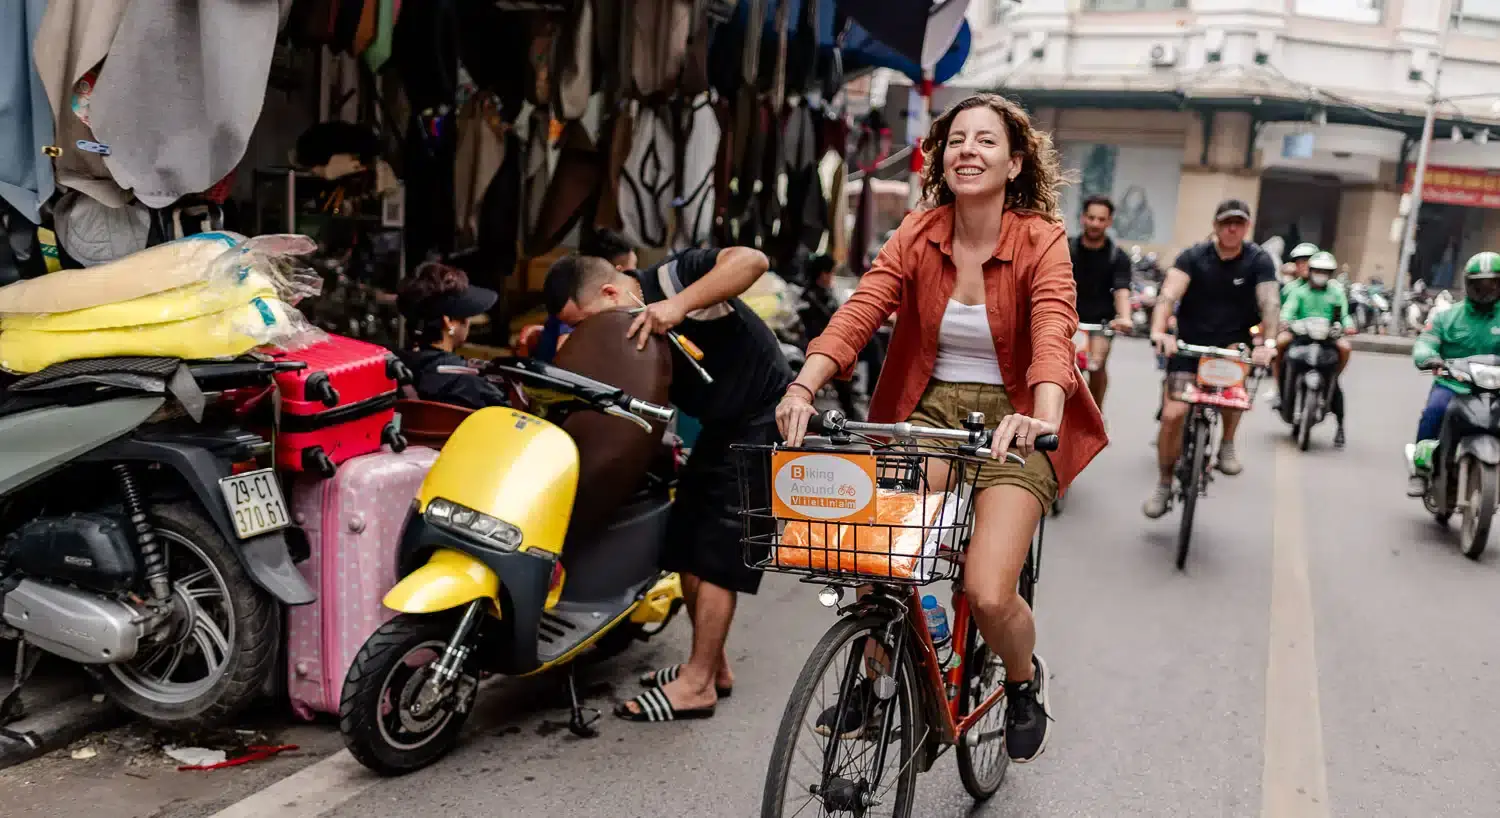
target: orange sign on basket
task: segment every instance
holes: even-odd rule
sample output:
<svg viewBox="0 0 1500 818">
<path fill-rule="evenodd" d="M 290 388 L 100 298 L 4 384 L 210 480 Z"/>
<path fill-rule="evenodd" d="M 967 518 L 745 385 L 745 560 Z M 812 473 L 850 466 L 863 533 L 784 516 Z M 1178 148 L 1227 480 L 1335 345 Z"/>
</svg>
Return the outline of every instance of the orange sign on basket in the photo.
<svg viewBox="0 0 1500 818">
<path fill-rule="evenodd" d="M 778 451 L 772 454 L 772 515 L 779 519 L 802 520 L 856 524 L 870 524 L 875 521 L 876 505 L 876 460 L 874 454 L 844 454 Z"/>
</svg>

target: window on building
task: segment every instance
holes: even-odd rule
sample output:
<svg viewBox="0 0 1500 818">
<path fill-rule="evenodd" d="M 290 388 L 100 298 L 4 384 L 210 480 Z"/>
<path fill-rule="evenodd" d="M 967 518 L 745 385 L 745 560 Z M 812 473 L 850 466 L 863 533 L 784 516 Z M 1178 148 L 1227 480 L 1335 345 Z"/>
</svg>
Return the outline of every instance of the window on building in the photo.
<svg viewBox="0 0 1500 818">
<path fill-rule="evenodd" d="M 1455 11 L 1458 15 L 1456 28 L 1459 32 L 1469 35 L 1493 38 L 1500 37 L 1500 0 L 1462 0 Z"/>
<path fill-rule="evenodd" d="M 1384 0 L 1295 0 L 1294 12 L 1299 15 L 1367 24 L 1381 23 Z"/>
<path fill-rule="evenodd" d="M 1187 0 L 1085 0 L 1085 9 L 1092 11 L 1160 11 L 1184 9 L 1188 6 Z"/>
</svg>

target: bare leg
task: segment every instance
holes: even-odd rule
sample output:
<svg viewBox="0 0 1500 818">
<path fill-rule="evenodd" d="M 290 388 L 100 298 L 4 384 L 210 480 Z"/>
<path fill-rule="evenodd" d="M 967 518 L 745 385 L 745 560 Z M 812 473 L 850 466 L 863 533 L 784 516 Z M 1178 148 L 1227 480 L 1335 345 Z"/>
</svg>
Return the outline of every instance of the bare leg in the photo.
<svg viewBox="0 0 1500 818">
<path fill-rule="evenodd" d="M 964 585 L 979 632 L 1005 663 L 1007 682 L 1025 682 L 1033 677 L 1032 657 L 1036 640 L 1035 623 L 1031 609 L 1018 592 L 1018 583 L 1042 509 L 1032 493 L 1016 486 L 1002 485 L 983 490 L 977 494 L 975 523 L 964 570 Z"/>
<path fill-rule="evenodd" d="M 1174 467 L 1181 452 L 1184 426 L 1189 407 L 1186 403 L 1168 398 L 1163 405 L 1162 418 L 1158 441 L 1159 482 L 1164 485 L 1168 484 L 1172 481 Z"/>
<path fill-rule="evenodd" d="M 1221 413 L 1223 420 L 1223 426 L 1222 443 L 1234 444 L 1235 440 L 1235 436 L 1240 424 L 1241 418 L 1243 413 L 1239 410 L 1224 409 Z"/>
<path fill-rule="evenodd" d="M 704 708 L 714 705 L 718 699 L 715 687 L 716 676 L 724 663 L 727 639 L 737 601 L 735 592 L 695 578 L 696 589 L 692 616 L 694 627 L 692 655 L 682 667 L 678 678 L 660 688 L 676 710 Z M 638 712 L 638 707 L 633 701 L 626 705 L 633 712 Z"/>
<path fill-rule="evenodd" d="M 683 584 L 684 602 L 684 607 L 694 628 L 696 638 L 698 596 L 702 580 L 693 575 L 684 573 L 680 575 Z M 734 680 L 727 654 L 727 648 L 722 653 L 720 666 L 716 672 L 716 685 L 720 688 L 732 688 Z"/>
<path fill-rule="evenodd" d="M 1090 391 L 1097 405 L 1102 408 L 1109 381 L 1107 370 L 1107 361 L 1111 347 L 1110 339 L 1102 336 L 1090 337 L 1088 383 Z"/>
</svg>

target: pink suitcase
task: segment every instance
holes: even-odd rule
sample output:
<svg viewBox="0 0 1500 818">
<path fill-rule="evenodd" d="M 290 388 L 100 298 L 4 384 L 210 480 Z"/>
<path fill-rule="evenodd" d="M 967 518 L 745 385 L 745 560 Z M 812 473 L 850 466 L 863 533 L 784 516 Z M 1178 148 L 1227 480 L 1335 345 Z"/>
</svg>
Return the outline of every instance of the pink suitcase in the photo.
<svg viewBox="0 0 1500 818">
<path fill-rule="evenodd" d="M 344 676 L 366 638 L 396 614 L 382 605 L 384 594 L 396 583 L 396 549 L 411 503 L 438 453 L 432 449 L 413 446 L 400 453 L 379 452 L 357 457 L 342 464 L 332 478 L 324 480 L 309 474 L 298 475 L 292 489 L 293 518 L 309 539 L 311 556 L 298 567 L 320 598 L 312 604 L 290 608 L 288 624 L 288 691 L 294 712 L 309 721 L 318 713 L 337 714 Z"/>
</svg>

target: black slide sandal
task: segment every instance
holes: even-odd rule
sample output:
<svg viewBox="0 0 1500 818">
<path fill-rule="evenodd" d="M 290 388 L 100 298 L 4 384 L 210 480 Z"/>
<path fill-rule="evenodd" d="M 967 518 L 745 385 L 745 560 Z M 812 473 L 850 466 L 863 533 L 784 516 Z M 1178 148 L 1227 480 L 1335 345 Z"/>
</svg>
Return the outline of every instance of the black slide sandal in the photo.
<svg viewBox="0 0 1500 818">
<path fill-rule="evenodd" d="M 680 674 L 683 665 L 679 664 L 646 673 L 639 677 L 639 682 L 643 687 L 652 688 L 658 688 L 675 680 Z M 732 696 L 733 687 L 720 687 L 715 685 L 716 696 L 720 699 L 726 699 Z"/>
<path fill-rule="evenodd" d="M 639 707 L 639 712 L 633 712 L 627 708 L 629 702 L 618 704 L 615 709 L 615 715 L 623 720 L 640 723 L 656 723 L 683 720 L 707 719 L 715 714 L 715 706 L 700 708 L 679 710 L 674 708 L 660 687 L 650 689 L 631 700 Z"/>
</svg>

